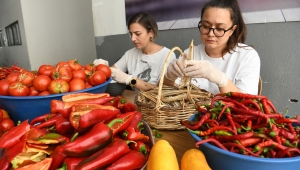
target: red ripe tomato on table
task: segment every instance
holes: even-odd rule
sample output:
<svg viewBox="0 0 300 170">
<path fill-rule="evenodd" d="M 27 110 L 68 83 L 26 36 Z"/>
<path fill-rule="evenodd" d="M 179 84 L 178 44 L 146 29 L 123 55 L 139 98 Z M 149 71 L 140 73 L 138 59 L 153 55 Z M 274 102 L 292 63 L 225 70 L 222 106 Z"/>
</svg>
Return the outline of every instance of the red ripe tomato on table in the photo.
<svg viewBox="0 0 300 170">
<path fill-rule="evenodd" d="M 72 79 L 78 78 L 84 81 L 86 81 L 87 76 L 84 70 L 76 70 L 72 71 Z"/>
<path fill-rule="evenodd" d="M 38 70 L 38 75 L 46 75 L 50 77 L 53 70 L 54 68 L 55 70 L 55 67 L 51 65 L 41 65 Z"/>
<path fill-rule="evenodd" d="M 20 74 L 19 72 L 12 72 L 14 73 L 10 73 L 6 78 L 6 80 L 10 82 L 11 83 L 17 81 Z"/>
<path fill-rule="evenodd" d="M 9 118 L 3 118 L 0 123 L 0 127 L 2 128 L 2 132 L 6 132 L 15 126 L 14 122 Z"/>
<path fill-rule="evenodd" d="M 40 92 L 45 91 L 47 91 L 49 86 L 51 82 L 52 81 L 50 77 L 45 75 L 38 75 L 33 81 L 33 85 L 36 90 Z"/>
<path fill-rule="evenodd" d="M 66 67 L 68 70 L 72 71 L 72 69 L 68 63 L 69 62 L 62 61 L 60 62 L 58 62 L 55 67 L 56 68 L 58 68 L 62 66 Z"/>
<path fill-rule="evenodd" d="M 29 88 L 29 92 L 28 96 L 37 96 L 40 92 L 33 87 L 35 86 L 30 86 Z"/>
<path fill-rule="evenodd" d="M 37 95 L 40 96 L 45 96 L 50 95 L 50 92 L 48 91 L 45 91 L 41 92 Z"/>
<path fill-rule="evenodd" d="M 106 82 L 106 76 L 104 72 L 100 71 L 96 71 L 92 73 L 88 78 L 88 83 L 92 85 L 93 86 L 99 85 L 105 82 Z"/>
<path fill-rule="evenodd" d="M 78 60 L 76 59 L 72 59 L 74 60 L 69 60 L 68 63 L 70 67 L 71 67 L 73 71 L 76 70 L 81 70 L 82 68 L 82 67 Z"/>
<path fill-rule="evenodd" d="M 51 94 L 58 94 L 62 93 L 69 92 L 69 85 L 66 81 L 57 79 L 56 80 L 52 80 L 48 89 L 48 90 L 50 93 Z"/>
<path fill-rule="evenodd" d="M 78 78 L 75 78 L 73 79 L 69 82 L 70 89 L 69 87 L 69 90 L 71 92 L 85 89 L 86 88 L 85 83 L 82 79 Z"/>
<path fill-rule="evenodd" d="M 10 83 L 10 82 L 4 79 L 5 80 L 1 80 L 0 83 L 0 95 L 4 96 L 8 96 L 9 94 L 8 90 Z"/>
<path fill-rule="evenodd" d="M 32 85 L 33 81 L 35 77 L 35 76 L 33 72 L 25 71 L 21 73 L 20 74 L 18 78 L 18 81 L 27 86 L 28 86 Z"/>
<path fill-rule="evenodd" d="M 9 86 L 8 91 L 11 96 L 27 96 L 29 93 L 29 88 L 25 85 L 19 82 L 12 82 Z"/>
<path fill-rule="evenodd" d="M 93 70 L 97 71 L 101 71 L 105 73 L 107 80 L 110 76 L 111 78 L 111 70 L 109 66 L 108 68 L 108 66 L 104 64 L 100 64 L 94 67 L 96 68 Z"/>
<path fill-rule="evenodd" d="M 53 79 L 63 80 L 67 82 L 70 82 L 72 78 L 72 71 L 67 68 L 68 67 L 62 66 L 58 66 L 60 67 L 55 67 L 57 68 L 53 70 L 51 76 L 52 79 L 55 80 Z"/>
<path fill-rule="evenodd" d="M 96 66 L 92 63 L 89 64 L 88 63 L 85 67 L 85 70 L 93 71 L 95 67 Z"/>
</svg>

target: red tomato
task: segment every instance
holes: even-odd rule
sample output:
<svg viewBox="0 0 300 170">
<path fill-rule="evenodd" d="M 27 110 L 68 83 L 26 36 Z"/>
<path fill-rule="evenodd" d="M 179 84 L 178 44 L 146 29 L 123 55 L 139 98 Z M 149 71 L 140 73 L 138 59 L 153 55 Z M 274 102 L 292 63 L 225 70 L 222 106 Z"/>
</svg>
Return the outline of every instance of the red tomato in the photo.
<svg viewBox="0 0 300 170">
<path fill-rule="evenodd" d="M 54 70 L 52 72 L 51 77 L 53 80 L 56 79 L 63 80 L 67 82 L 70 82 L 72 78 L 72 71 L 70 71 L 67 67 L 63 66 L 59 66 L 61 67 L 58 67 Z"/>
<path fill-rule="evenodd" d="M 41 92 L 42 91 L 47 91 L 49 86 L 51 82 L 51 78 L 49 76 L 43 75 L 38 75 L 33 81 L 33 85 L 36 90 Z"/>
<path fill-rule="evenodd" d="M 87 78 L 92 74 L 92 71 L 88 70 L 84 70 L 85 74 L 86 74 Z"/>
<path fill-rule="evenodd" d="M 78 78 L 84 80 L 82 81 L 86 81 L 87 76 L 84 70 L 75 70 L 73 71 L 72 72 L 72 79 Z"/>
<path fill-rule="evenodd" d="M 93 70 L 95 67 L 96 66 L 92 63 L 90 63 L 91 64 L 87 64 L 85 67 L 85 70 L 93 71 Z"/>
<path fill-rule="evenodd" d="M 34 73 L 26 71 L 26 72 L 21 73 L 18 78 L 18 81 L 27 86 L 28 86 L 32 85 L 33 81 L 33 80 L 35 77 Z"/>
<path fill-rule="evenodd" d="M 85 86 L 86 90 L 88 88 L 94 87 L 92 85 L 87 82 L 86 81 Z"/>
<path fill-rule="evenodd" d="M 15 126 L 14 122 L 9 118 L 5 118 L 1 120 L 3 121 L 0 122 L 0 126 L 1 126 L 3 132 L 6 132 Z"/>
<path fill-rule="evenodd" d="M 29 93 L 29 88 L 25 85 L 21 84 L 23 83 L 17 82 L 12 82 L 9 86 L 8 91 L 11 96 L 27 96 Z"/>
<path fill-rule="evenodd" d="M 10 73 L 6 78 L 6 80 L 10 82 L 11 83 L 17 81 L 20 74 L 19 72 L 12 72 L 14 73 Z"/>
<path fill-rule="evenodd" d="M 50 95 L 50 92 L 48 91 L 44 91 L 40 93 L 39 92 L 38 96 L 45 96 Z"/>
<path fill-rule="evenodd" d="M 69 92 L 69 85 L 66 81 L 57 79 L 58 80 L 52 80 L 50 85 L 48 89 L 51 95 L 52 94 L 58 94 L 62 93 Z"/>
<path fill-rule="evenodd" d="M 28 96 L 37 96 L 40 92 L 35 89 L 34 86 L 30 86 L 29 88 L 29 92 Z"/>
<path fill-rule="evenodd" d="M 94 70 L 97 71 L 101 71 L 105 73 L 107 80 L 111 75 L 111 71 L 110 67 L 106 66 L 108 65 L 102 64 L 100 64 L 96 66 Z"/>
<path fill-rule="evenodd" d="M 56 68 L 58 68 L 62 66 L 66 67 L 68 70 L 72 71 L 72 69 L 68 63 L 69 62 L 62 61 L 60 63 L 59 61 L 56 65 Z"/>
<path fill-rule="evenodd" d="M 46 75 L 50 77 L 53 70 L 54 68 L 55 70 L 55 67 L 51 65 L 41 65 L 38 70 L 38 75 Z"/>
<path fill-rule="evenodd" d="M 82 68 L 82 67 L 78 60 L 76 59 L 72 60 L 69 60 L 68 63 L 70 67 L 71 67 L 73 71 L 76 70 L 81 70 Z"/>
<path fill-rule="evenodd" d="M 9 81 L 5 80 L 1 80 L 0 83 L 0 95 L 4 96 L 8 96 L 9 94 L 8 90 L 10 83 Z"/>
<path fill-rule="evenodd" d="M 78 78 L 74 78 L 76 79 L 72 79 L 69 83 L 70 88 L 70 92 L 81 90 L 85 89 L 85 83 L 82 79 Z"/>
<path fill-rule="evenodd" d="M 0 110 L 3 114 L 3 119 L 6 118 L 10 118 L 6 110 L 2 109 L 0 109 Z"/>
<path fill-rule="evenodd" d="M 92 73 L 92 75 L 88 77 L 88 83 L 92 85 L 93 86 L 99 85 L 105 82 L 106 80 L 106 76 L 104 72 L 100 71 L 94 71 L 96 72 Z"/>
</svg>

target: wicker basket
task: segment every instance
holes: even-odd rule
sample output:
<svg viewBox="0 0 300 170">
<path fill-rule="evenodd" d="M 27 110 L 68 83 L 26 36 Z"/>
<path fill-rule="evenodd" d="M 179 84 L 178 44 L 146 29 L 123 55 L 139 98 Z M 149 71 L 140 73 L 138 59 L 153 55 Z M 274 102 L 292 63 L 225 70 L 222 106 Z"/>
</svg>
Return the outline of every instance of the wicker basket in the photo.
<svg viewBox="0 0 300 170">
<path fill-rule="evenodd" d="M 138 95 L 137 94 L 135 98 L 135 102 L 143 115 L 143 118 L 151 127 L 162 130 L 176 130 L 185 129 L 186 127 L 180 124 L 180 120 L 188 120 L 196 111 L 195 103 L 197 102 L 200 104 L 209 104 L 213 96 L 212 94 L 195 86 L 190 83 L 191 79 L 186 77 L 183 78 L 181 83 L 176 87 L 167 86 L 163 85 L 163 81 L 164 75 L 169 59 L 171 55 L 174 50 L 178 50 L 182 54 L 181 48 L 175 47 L 169 52 L 169 54 L 165 61 L 163 69 L 161 73 L 161 79 L 158 87 L 147 91 L 140 91 Z M 190 50 L 190 54 L 192 54 L 193 50 L 193 46 L 191 42 Z M 191 55 L 187 59 L 193 59 L 193 55 Z"/>
</svg>

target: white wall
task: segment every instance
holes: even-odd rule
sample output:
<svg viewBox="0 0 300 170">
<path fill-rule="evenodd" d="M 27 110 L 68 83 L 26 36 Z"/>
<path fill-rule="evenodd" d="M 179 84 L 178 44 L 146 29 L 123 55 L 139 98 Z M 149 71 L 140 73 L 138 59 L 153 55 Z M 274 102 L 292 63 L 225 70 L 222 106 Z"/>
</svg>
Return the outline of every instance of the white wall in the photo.
<svg viewBox="0 0 300 170">
<path fill-rule="evenodd" d="M 22 45 L 14 46 L 7 46 L 7 40 L 6 42 L 6 46 L 4 47 L 0 47 L 0 64 L 2 65 L 11 66 L 15 64 L 16 64 L 25 68 L 30 68 L 30 63 L 28 57 L 27 46 L 24 28 L 22 13 L 21 5 L 20 0 L 0 0 L 0 29 L 2 29 L 3 36 L 6 37 L 5 28 L 7 26 L 17 21 L 19 22 Z"/>
<path fill-rule="evenodd" d="M 55 64 L 60 61 L 67 61 L 71 59 L 78 59 L 81 64 L 91 63 L 96 57 L 96 53 L 94 33 L 92 7 L 92 2 L 85 0 L 51 0 L 46 1 L 36 0 L 21 0 L 25 29 L 29 51 L 28 51 L 31 63 L 31 69 L 36 69 L 41 65 L 46 63 L 49 64 Z"/>
<path fill-rule="evenodd" d="M 125 8 L 125 1 L 123 0 L 92 0 L 93 6 L 93 13 L 94 23 L 95 37 L 102 36 L 112 35 L 123 34 L 127 33 L 126 21 Z"/>
</svg>

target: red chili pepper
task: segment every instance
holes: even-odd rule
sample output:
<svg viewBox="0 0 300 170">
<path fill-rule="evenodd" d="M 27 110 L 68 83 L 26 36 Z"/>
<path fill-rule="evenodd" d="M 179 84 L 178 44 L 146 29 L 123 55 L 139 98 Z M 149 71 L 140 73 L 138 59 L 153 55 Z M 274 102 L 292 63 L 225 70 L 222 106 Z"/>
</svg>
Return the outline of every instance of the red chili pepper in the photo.
<svg viewBox="0 0 300 170">
<path fill-rule="evenodd" d="M 300 154 L 300 149 L 298 148 L 286 148 L 286 149 L 279 151 L 277 155 L 275 156 L 278 158 L 283 158 L 287 153 L 288 157 L 292 157 L 291 153 L 289 152 L 293 152 L 298 153 L 299 156 Z"/>
<path fill-rule="evenodd" d="M 115 117 L 115 118 L 106 124 L 112 129 L 113 135 L 114 136 L 119 132 L 120 132 L 126 129 L 131 123 L 134 117 L 135 111 L 133 112 L 128 112 L 124 114 L 120 114 Z"/>
<path fill-rule="evenodd" d="M 227 136 L 220 136 L 219 139 L 222 139 L 228 141 L 240 140 L 250 138 L 254 135 L 254 132 L 248 132 L 246 133 L 237 135 Z"/>
<path fill-rule="evenodd" d="M 297 140 L 297 139 L 296 135 L 293 134 L 282 128 L 279 128 L 278 130 L 278 134 L 290 140 L 294 140 L 292 141 L 296 140 Z"/>
<path fill-rule="evenodd" d="M 75 170 L 76 166 L 82 161 L 88 157 L 66 157 L 63 161 L 63 167 L 58 169 L 55 170 Z"/>
<path fill-rule="evenodd" d="M 138 106 L 135 104 L 130 102 L 126 102 L 128 103 L 125 103 L 121 109 L 121 112 L 124 113 L 138 111 Z"/>
<path fill-rule="evenodd" d="M 217 127 L 213 127 L 211 128 L 206 131 L 196 131 L 198 130 L 194 131 L 189 129 L 188 130 L 193 133 L 198 135 L 199 136 L 207 136 L 211 134 L 212 133 L 217 130 L 221 130 L 228 131 L 234 133 L 234 131 L 230 128 L 226 126 L 215 126 Z"/>
<path fill-rule="evenodd" d="M 111 143 L 112 139 L 112 132 L 110 128 L 102 122 L 98 123 L 92 127 L 92 129 L 87 132 L 83 135 L 75 139 L 75 140 L 64 145 L 63 148 L 64 151 L 67 156 L 77 157 L 81 157 L 88 156 L 94 153 Z"/>
<path fill-rule="evenodd" d="M 192 125 L 188 124 L 188 122 L 184 120 L 181 120 L 180 123 L 188 128 L 192 130 L 196 130 L 200 128 L 206 120 L 207 120 L 211 117 L 211 113 L 206 113 L 206 114 L 201 117 L 201 118 L 196 124 Z"/>
<path fill-rule="evenodd" d="M 110 109 L 96 109 L 92 110 L 89 112 L 81 116 L 79 122 L 79 128 L 86 128 L 91 126 L 99 122 L 105 122 L 113 118 L 117 115 L 120 114 L 120 110 L 115 108 Z M 113 110 L 111 109 L 115 109 Z"/>
<path fill-rule="evenodd" d="M 41 123 L 47 120 L 53 116 L 55 114 L 51 113 L 46 113 L 48 114 L 44 114 L 33 119 L 30 123 L 30 125 L 35 125 L 37 123 Z"/>
<path fill-rule="evenodd" d="M 250 110 L 246 110 L 234 107 L 231 107 L 231 110 L 240 114 L 253 115 L 260 117 L 265 119 L 267 123 L 269 120 L 269 118 L 265 115 L 267 114 L 265 114 L 260 111 Z"/>
<path fill-rule="evenodd" d="M 83 115 L 88 114 L 94 110 L 95 110 L 95 113 L 92 114 L 94 114 L 96 113 L 98 114 L 94 117 L 92 117 L 93 115 L 86 116 L 82 121 L 83 121 L 82 127 L 86 127 L 90 126 L 98 122 L 97 118 L 100 115 L 97 110 L 114 110 L 117 112 L 118 109 L 112 106 L 108 106 L 95 104 L 77 104 L 73 106 L 72 107 L 71 112 L 69 116 L 69 120 L 74 128 L 78 130 L 82 128 L 79 126 L 80 120 Z M 110 118 L 113 115 L 108 115 L 108 118 L 105 117 L 105 113 L 104 116 L 102 116 L 103 121 Z M 93 118 L 95 119 L 93 120 L 89 120 Z M 87 121 L 92 121 L 91 123 Z"/>
<path fill-rule="evenodd" d="M 128 153 L 130 150 L 127 144 L 124 140 L 119 139 L 115 139 L 115 140 L 104 148 L 100 150 L 81 162 L 80 162 L 76 168 L 76 170 L 90 170 L 101 169 L 106 167 L 117 161 L 119 159 Z"/>
<path fill-rule="evenodd" d="M 196 146 L 198 149 L 200 145 L 207 142 L 211 142 L 215 144 L 216 146 L 220 148 L 228 151 L 228 149 L 222 144 L 217 140 L 213 138 L 207 138 L 209 139 L 205 139 L 197 142 L 195 146 Z"/>
<path fill-rule="evenodd" d="M 52 162 L 49 170 L 55 170 L 61 166 L 63 162 L 63 160 L 67 157 L 65 153 L 64 154 L 64 149 L 62 145 L 58 145 L 58 147 L 57 145 L 52 153 L 51 152 L 50 158 L 52 158 Z"/>
<path fill-rule="evenodd" d="M 36 126 L 36 127 L 41 129 L 42 128 L 46 128 L 52 126 L 54 126 L 55 125 L 57 120 L 61 117 L 62 117 L 62 114 L 56 114 L 54 115 L 47 120 L 37 125 Z"/>
<path fill-rule="evenodd" d="M 240 108 L 247 110 L 249 110 L 249 108 L 243 104 L 237 101 L 227 97 L 214 97 L 211 102 L 211 108 L 213 107 L 215 102 L 217 101 L 221 101 L 221 105 L 227 106 L 225 105 L 227 105 L 231 107 L 234 107 L 233 104 L 236 105 L 234 106 Z"/>
<path fill-rule="evenodd" d="M 276 142 L 271 140 L 267 140 L 267 141 L 262 142 L 256 145 L 255 146 L 253 152 L 257 152 L 264 148 L 264 147 L 268 147 L 272 146 L 281 150 L 287 149 L 286 148 L 286 147 L 282 145 L 280 145 L 280 144 Z"/>
<path fill-rule="evenodd" d="M 50 112 L 56 114 L 54 113 L 59 113 L 63 115 L 63 117 L 68 118 L 71 111 L 71 107 L 66 108 L 65 105 L 65 104 L 63 101 L 59 100 L 51 100 L 50 105 Z"/>
<path fill-rule="evenodd" d="M 217 96 L 225 96 L 237 98 L 244 99 L 257 99 L 268 98 L 265 96 L 258 95 L 254 95 L 238 92 L 228 92 L 226 93 L 221 93 L 214 95 Z"/>
<path fill-rule="evenodd" d="M 26 137 L 27 139 L 26 135 L 23 135 L 20 139 L 19 141 L 18 139 L 18 143 L 17 143 L 11 147 L 10 147 L 6 149 L 5 150 L 0 162 L 0 167 L 4 169 L 7 168 L 7 165 L 10 166 L 10 162 L 19 154 L 25 150 L 26 144 Z"/>
<path fill-rule="evenodd" d="M 276 125 L 275 124 L 271 124 L 271 130 L 273 131 L 270 132 L 270 136 L 274 138 L 274 139 L 277 143 L 282 144 L 280 139 L 278 135 L 279 135 L 279 131 Z"/>
<path fill-rule="evenodd" d="M 262 138 L 254 137 L 253 136 L 251 137 L 238 140 L 238 143 L 245 147 L 253 146 L 254 145 L 262 141 Z"/>
<path fill-rule="evenodd" d="M 227 108 L 226 111 L 226 116 L 231 126 L 232 130 L 233 130 L 235 135 L 237 134 L 237 130 L 234 122 L 232 118 L 231 113 L 229 108 Z"/>
<path fill-rule="evenodd" d="M 74 128 L 68 119 L 67 119 L 62 116 L 60 117 L 58 117 L 58 118 L 55 125 L 56 132 L 63 135 L 63 134 L 72 133 L 74 130 Z"/>
<path fill-rule="evenodd" d="M 147 142 L 149 141 L 149 137 L 148 136 L 141 133 L 138 128 L 138 125 L 142 117 L 142 113 L 138 112 L 135 112 L 133 118 L 133 119 L 130 124 L 124 131 L 122 135 L 124 139 L 132 141 L 138 141 Z"/>
<path fill-rule="evenodd" d="M 133 150 L 140 152 L 141 152 L 146 158 L 149 153 L 148 147 L 144 142 L 138 141 L 134 141 L 129 143 L 129 147 Z"/>
<path fill-rule="evenodd" d="M 224 143 L 223 146 L 228 147 L 236 147 L 245 151 L 249 153 L 250 153 L 250 155 L 254 156 L 259 157 L 259 154 L 255 153 L 254 153 L 250 150 L 243 146 L 235 143 Z"/>
<path fill-rule="evenodd" d="M 254 107 L 254 109 L 259 110 L 261 110 L 259 105 L 255 100 L 251 99 L 245 99 L 240 102 L 241 103 L 245 105 L 249 105 Z"/>
<path fill-rule="evenodd" d="M 123 170 L 136 169 L 141 169 L 146 162 L 147 160 L 143 154 L 137 151 L 133 150 L 132 150 L 122 157 L 113 163 L 113 164 L 106 168 L 106 170 L 118 170 L 125 169 Z"/>
<path fill-rule="evenodd" d="M 298 119 L 288 118 L 284 118 L 280 119 L 276 119 L 275 121 L 277 124 L 286 123 L 295 123 L 300 125 L 300 121 Z"/>
<path fill-rule="evenodd" d="M 105 105 L 113 106 L 117 108 L 118 108 L 121 98 L 122 97 L 119 96 L 115 97 L 113 101 L 106 103 Z"/>
<path fill-rule="evenodd" d="M 0 139 L 0 148 L 9 148 L 15 145 L 19 142 L 21 137 L 27 132 L 29 131 L 30 127 L 29 123 L 28 125 L 28 120 L 26 120 L 21 123 L 21 124 L 10 129 L 8 132 L 4 133 Z"/>
</svg>

